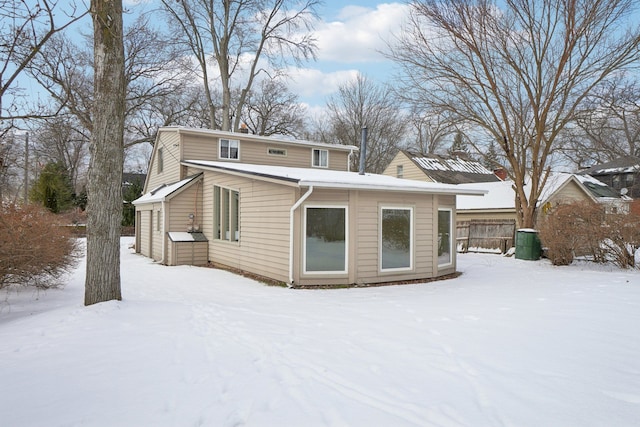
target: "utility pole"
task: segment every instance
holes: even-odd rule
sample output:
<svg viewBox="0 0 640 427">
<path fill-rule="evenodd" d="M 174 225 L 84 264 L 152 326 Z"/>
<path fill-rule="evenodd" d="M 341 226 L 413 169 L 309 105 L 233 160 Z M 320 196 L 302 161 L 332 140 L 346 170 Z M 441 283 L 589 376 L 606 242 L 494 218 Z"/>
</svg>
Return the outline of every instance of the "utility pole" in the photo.
<svg viewBox="0 0 640 427">
<path fill-rule="evenodd" d="M 29 134 L 27 131 L 25 134 L 25 153 L 24 176 L 24 203 L 27 204 L 29 199 L 28 200 L 29 174 Z"/>
</svg>

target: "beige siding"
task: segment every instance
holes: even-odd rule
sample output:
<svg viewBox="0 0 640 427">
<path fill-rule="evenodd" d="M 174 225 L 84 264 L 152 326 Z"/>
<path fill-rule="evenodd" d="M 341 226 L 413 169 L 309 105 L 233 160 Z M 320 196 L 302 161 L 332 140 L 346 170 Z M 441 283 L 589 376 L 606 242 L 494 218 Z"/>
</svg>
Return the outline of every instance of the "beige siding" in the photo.
<svg viewBox="0 0 640 427">
<path fill-rule="evenodd" d="M 218 138 L 210 136 L 186 134 L 187 135 L 182 135 L 182 142 L 183 146 L 182 157 L 183 160 L 202 160 L 213 161 L 218 160 Z"/>
<path fill-rule="evenodd" d="M 295 188 L 247 178 L 230 176 L 215 172 L 206 172 L 204 181 L 203 214 L 203 230 L 209 241 L 209 258 L 212 262 L 275 279 L 284 282 L 288 281 L 289 233 L 289 209 L 294 202 Z M 240 242 L 231 242 L 214 239 L 213 228 L 213 185 L 229 188 L 240 193 L 240 219 Z"/>
<path fill-rule="evenodd" d="M 434 195 L 421 195 L 406 193 L 401 194 L 388 192 L 345 190 L 325 191 L 314 193 L 302 206 L 322 204 L 348 204 L 350 217 L 349 224 L 349 276 L 341 275 L 302 275 L 296 282 L 302 285 L 329 284 L 373 283 L 430 278 L 434 276 L 433 262 L 434 252 L 434 219 L 433 215 Z M 413 269 L 406 272 L 381 272 L 379 262 L 379 222 L 380 210 L 383 206 L 396 207 L 412 207 L 414 218 L 414 250 Z M 301 230 L 295 239 L 301 248 L 304 241 Z M 297 257 L 296 262 L 301 264 L 302 260 Z M 298 223 L 303 224 L 299 218 Z M 297 267 L 296 272 L 301 271 Z"/>
<path fill-rule="evenodd" d="M 553 205 L 575 202 L 580 201 L 590 201 L 592 200 L 585 192 L 575 181 L 569 181 L 546 200 L 545 199 L 545 203 L 549 202 Z"/>
<path fill-rule="evenodd" d="M 202 202 L 202 180 L 194 183 L 174 197 L 170 201 L 165 204 L 168 211 L 167 224 L 167 231 L 190 231 L 192 226 L 201 227 L 203 218 L 202 211 L 203 207 Z M 189 217 L 192 213 L 194 217 L 193 224 Z"/>
<path fill-rule="evenodd" d="M 402 164 L 403 170 L 403 178 L 408 179 L 429 182 L 434 181 L 421 169 L 403 152 L 400 150 L 382 174 L 390 176 L 397 177 L 397 167 Z"/>
<path fill-rule="evenodd" d="M 274 142 L 244 140 L 242 134 L 233 135 L 233 139 L 239 140 L 239 160 L 218 159 L 220 137 L 209 135 L 194 135 L 188 134 L 183 136 L 183 160 L 198 160 L 240 162 L 244 163 L 307 168 L 312 166 L 312 146 L 285 144 Z M 328 169 L 337 170 L 348 170 L 348 152 L 341 150 L 334 150 L 328 148 L 329 154 L 328 158 L 329 164 Z M 285 156 L 269 154 L 269 148 L 287 151 Z"/>
<path fill-rule="evenodd" d="M 148 176 L 144 191 L 146 193 L 161 185 L 176 182 L 182 178 L 180 175 L 180 156 L 179 137 L 177 132 L 161 132 L 154 146 L 151 160 L 149 165 Z M 163 148 L 163 171 L 158 173 L 158 149 Z"/>
<path fill-rule="evenodd" d="M 168 258 L 167 265 L 206 265 L 208 260 L 208 242 L 174 242 L 169 239 L 168 244 Z"/>
</svg>

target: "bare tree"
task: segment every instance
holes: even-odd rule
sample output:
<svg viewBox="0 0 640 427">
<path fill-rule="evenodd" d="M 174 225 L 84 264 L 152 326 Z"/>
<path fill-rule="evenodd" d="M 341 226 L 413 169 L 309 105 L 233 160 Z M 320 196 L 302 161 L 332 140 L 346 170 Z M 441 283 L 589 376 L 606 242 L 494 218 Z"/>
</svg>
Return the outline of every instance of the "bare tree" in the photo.
<svg viewBox="0 0 640 427">
<path fill-rule="evenodd" d="M 181 41 L 194 56 L 200 69 L 203 87 L 209 103 L 210 127 L 224 130 L 239 129 L 244 104 L 257 76 L 263 71 L 263 65 L 280 71 L 288 61 L 300 62 L 315 57 L 316 46 L 311 31 L 319 0 L 226 0 L 219 2 L 211 0 L 186 0 L 178 1 L 162 0 L 170 25 L 177 26 Z M 222 101 L 221 106 L 214 99 L 210 84 L 213 77 L 219 78 Z M 216 66 L 217 76 L 211 76 L 209 69 Z M 237 100 L 233 101 L 233 90 L 238 90 Z"/>
<path fill-rule="evenodd" d="M 298 138 L 303 134 L 305 127 L 305 119 L 306 109 L 298 102 L 298 96 L 290 92 L 282 81 L 273 79 L 261 80 L 258 90 L 250 91 L 245 103 L 245 107 L 242 117 L 242 121 L 247 126 L 249 131 L 255 134 L 267 136 L 276 134 L 292 136 Z"/>
<path fill-rule="evenodd" d="M 561 152 L 569 162 L 573 163 L 579 168 L 588 167 L 594 164 L 608 162 L 616 158 L 626 156 L 633 156 L 640 157 L 640 85 L 634 80 L 622 76 L 608 82 L 587 98 L 583 111 L 572 126 L 568 127 L 562 134 L 562 144 Z"/>
<path fill-rule="evenodd" d="M 409 142 L 411 148 L 422 154 L 439 153 L 444 151 L 445 138 L 455 132 L 455 128 L 456 123 L 445 116 L 434 111 L 413 111 L 410 116 L 409 122 L 412 129 L 410 135 L 414 137 L 414 140 Z"/>
<path fill-rule="evenodd" d="M 57 0 L 41 0 L 35 3 L 27 0 L 0 0 L 0 120 L 5 120 L 13 117 L 22 118 L 30 114 L 17 111 L 15 103 L 16 97 L 20 95 L 17 85 L 18 78 L 51 37 L 60 32 L 84 16 L 87 12 L 85 8 L 77 6 L 75 2 L 61 2 Z M 10 105 L 5 103 L 6 95 L 10 95 Z"/>
<path fill-rule="evenodd" d="M 387 87 L 377 85 L 367 77 L 359 74 L 354 80 L 340 86 L 337 93 L 329 98 L 327 105 L 328 115 L 328 130 L 323 132 L 322 139 L 326 142 L 338 142 L 342 144 L 360 146 L 361 140 L 361 129 L 366 126 L 368 130 L 367 146 L 365 162 L 365 167 L 368 172 L 381 173 L 404 143 L 404 132 L 407 126 L 406 120 L 393 97 L 391 89 Z M 353 171 L 358 169 L 359 159 L 353 158 L 351 167 Z"/>
<path fill-rule="evenodd" d="M 635 5 L 634 0 L 506 0 L 498 4 L 487 0 L 420 0 L 412 4 L 410 20 L 391 55 L 404 69 L 404 85 L 436 110 L 448 112 L 485 133 L 487 141 L 494 140 L 499 142 L 514 178 L 519 226 L 534 227 L 537 203 L 545 184 L 553 154 L 560 132 L 575 119 L 583 101 L 608 78 L 639 59 L 640 32 L 631 15 Z M 530 192 L 525 192 L 525 181 L 530 182 Z"/>
<path fill-rule="evenodd" d="M 166 118 L 157 116 L 158 106 L 164 104 L 166 98 L 185 91 L 186 74 L 191 72 L 179 59 L 179 54 L 168 36 L 154 30 L 147 16 L 141 15 L 126 30 L 124 35 L 125 53 L 126 105 L 125 148 L 141 143 L 152 143 L 155 139 L 156 127 L 166 122 Z M 59 111 L 67 111 L 77 117 L 90 135 L 93 127 L 91 114 L 93 103 L 93 60 L 91 50 L 88 46 L 76 46 L 67 36 L 60 35 L 51 39 L 50 47 L 41 51 L 34 60 L 29 72 L 47 91 L 58 107 Z"/>
<path fill-rule="evenodd" d="M 71 115 L 61 115 L 39 122 L 37 127 L 33 130 L 31 139 L 34 151 L 41 164 L 52 163 L 58 163 L 64 166 L 67 172 L 73 188 L 76 192 L 80 191 L 84 184 L 83 180 L 87 165 L 88 153 L 88 144 L 89 136 L 78 122 L 77 118 Z"/>
<path fill-rule="evenodd" d="M 91 7 L 94 29 L 94 82 L 93 127 L 90 149 L 91 156 L 89 168 L 87 217 L 87 260 L 84 304 L 88 305 L 121 298 L 120 267 L 120 226 L 122 215 L 122 190 L 124 122 L 125 118 L 125 60 L 123 39 L 122 4 L 121 0 L 92 0 Z"/>
</svg>

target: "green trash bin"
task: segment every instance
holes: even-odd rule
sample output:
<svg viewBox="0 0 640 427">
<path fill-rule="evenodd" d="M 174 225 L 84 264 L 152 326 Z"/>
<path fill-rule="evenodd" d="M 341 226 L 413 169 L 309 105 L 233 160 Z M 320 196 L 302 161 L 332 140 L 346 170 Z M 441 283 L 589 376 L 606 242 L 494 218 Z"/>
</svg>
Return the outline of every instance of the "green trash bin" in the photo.
<svg viewBox="0 0 640 427">
<path fill-rule="evenodd" d="M 530 229 L 518 229 L 516 232 L 516 249 L 515 256 L 517 259 L 528 260 L 536 260 L 540 259 L 541 253 L 541 244 L 536 230 Z"/>
</svg>

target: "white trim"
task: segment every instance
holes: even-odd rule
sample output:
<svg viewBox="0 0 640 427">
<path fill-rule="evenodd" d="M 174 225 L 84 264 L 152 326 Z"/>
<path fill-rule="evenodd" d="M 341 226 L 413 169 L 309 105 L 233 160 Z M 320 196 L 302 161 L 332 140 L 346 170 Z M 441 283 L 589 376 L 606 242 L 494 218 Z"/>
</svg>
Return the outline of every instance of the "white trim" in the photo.
<svg viewBox="0 0 640 427">
<path fill-rule="evenodd" d="M 442 208 L 438 208 L 438 214 L 436 226 L 436 258 L 438 261 L 438 268 L 444 268 L 452 266 L 454 262 L 454 249 L 455 251 L 454 242 L 455 238 L 453 232 L 453 209 L 444 207 Z M 445 211 L 449 212 L 449 263 L 439 264 L 438 245 L 439 218 L 439 214 L 441 211 Z"/>
<path fill-rule="evenodd" d="M 240 161 L 240 141 L 236 139 L 223 138 L 219 138 L 218 143 L 218 158 L 222 160 L 236 161 Z M 222 141 L 227 141 L 229 145 L 228 148 L 228 152 L 229 156 L 227 157 L 223 157 L 221 153 L 221 149 Z M 236 143 L 237 145 L 237 158 L 230 157 L 231 151 L 231 143 Z"/>
<path fill-rule="evenodd" d="M 348 273 L 349 253 L 349 214 L 348 205 L 328 204 L 312 204 L 308 205 L 305 205 L 303 211 L 302 238 L 302 268 L 303 274 L 319 276 L 324 275 L 343 275 Z M 306 266 L 307 236 L 306 238 L 307 220 L 307 210 L 308 208 L 344 209 L 345 215 L 345 256 L 344 261 L 345 269 L 341 271 L 307 271 Z"/>
<path fill-rule="evenodd" d="M 241 193 L 238 189 L 216 184 L 214 182 L 212 191 L 213 195 L 213 204 L 212 208 L 213 212 L 213 232 L 214 230 L 213 240 L 219 242 L 224 242 L 237 245 L 240 245 L 241 229 L 240 207 L 241 205 Z M 229 217 L 229 223 L 232 223 L 232 193 L 238 193 L 237 227 L 235 239 L 231 239 L 228 237 L 230 232 L 229 228 L 229 224 L 225 224 L 226 228 L 225 230 L 219 229 L 220 237 L 217 237 L 215 232 L 219 224 L 216 224 L 216 205 L 221 208 L 221 201 L 215 199 L 215 187 L 220 188 L 220 197 L 223 198 L 222 192 L 225 191 L 229 193 L 228 203 L 225 207 Z M 225 212 L 219 208 L 220 220 L 222 224 L 222 216 Z"/>
<path fill-rule="evenodd" d="M 314 188 L 310 186 L 307 191 L 290 209 L 290 224 L 289 259 L 289 287 L 294 285 L 293 273 L 294 265 L 293 257 L 294 243 L 294 213 L 297 209 L 313 192 Z"/>
<path fill-rule="evenodd" d="M 380 273 L 414 271 L 414 259 L 415 253 L 414 249 L 415 245 L 414 225 L 415 211 L 414 206 L 383 205 L 380 205 L 379 212 L 378 243 L 379 244 L 378 255 L 379 260 L 378 265 Z M 410 263 L 409 267 L 387 268 L 383 268 L 382 263 L 382 216 L 383 210 L 408 210 L 410 213 L 410 254 L 409 252 L 410 259 Z"/>
</svg>

